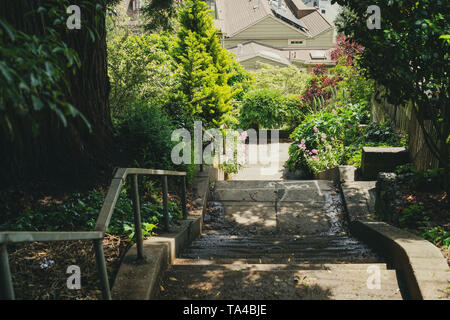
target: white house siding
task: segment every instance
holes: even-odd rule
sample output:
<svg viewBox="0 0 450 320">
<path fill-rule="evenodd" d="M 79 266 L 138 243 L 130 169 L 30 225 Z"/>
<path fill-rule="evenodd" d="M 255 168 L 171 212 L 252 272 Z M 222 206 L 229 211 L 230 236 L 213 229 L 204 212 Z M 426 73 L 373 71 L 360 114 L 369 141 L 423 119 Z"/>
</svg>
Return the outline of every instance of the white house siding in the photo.
<svg viewBox="0 0 450 320">
<path fill-rule="evenodd" d="M 286 39 L 242 39 L 236 40 L 234 38 L 230 39 L 225 39 L 224 42 L 224 47 L 227 49 L 237 46 L 239 44 L 244 43 L 250 41 L 254 41 L 268 46 L 278 48 L 276 49 L 288 48 L 288 40 Z"/>
<path fill-rule="evenodd" d="M 327 49 L 333 46 L 334 44 L 334 29 L 330 29 L 330 30 L 324 32 L 311 39 L 306 40 L 306 46 L 307 48 L 316 49 Z"/>
<path fill-rule="evenodd" d="M 299 30 L 298 32 L 294 27 L 291 27 L 271 16 L 267 16 L 267 17 L 260 21 L 237 34 L 232 37 L 235 39 L 251 39 L 255 40 L 260 39 L 278 39 L 282 38 L 287 39 L 305 39 L 307 38 L 305 34 Z"/>
<path fill-rule="evenodd" d="M 269 16 L 232 37 L 224 39 L 224 47 L 228 49 L 248 41 L 255 41 L 262 44 L 280 49 L 289 49 L 298 48 L 289 45 L 289 40 L 301 40 L 305 41 L 305 45 L 300 47 L 314 49 L 329 48 L 333 46 L 334 39 L 333 34 L 334 32 L 332 28 L 318 35 L 314 38 L 308 38 L 302 31 L 297 31 L 291 27 L 279 21 L 275 18 Z"/>
</svg>

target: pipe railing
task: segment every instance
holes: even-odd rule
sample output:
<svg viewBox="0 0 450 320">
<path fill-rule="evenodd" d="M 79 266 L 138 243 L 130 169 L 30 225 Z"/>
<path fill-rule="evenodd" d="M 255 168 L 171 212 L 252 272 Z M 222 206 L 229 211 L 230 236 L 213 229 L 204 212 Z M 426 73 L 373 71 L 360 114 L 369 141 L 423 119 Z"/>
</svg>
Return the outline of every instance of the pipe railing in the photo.
<svg viewBox="0 0 450 320">
<path fill-rule="evenodd" d="M 8 257 L 7 247 L 8 243 L 36 242 L 67 241 L 82 240 L 93 240 L 97 266 L 102 286 L 102 294 L 104 299 L 111 300 L 111 290 L 110 290 L 102 241 L 109 224 L 122 188 L 128 176 L 130 177 L 133 197 L 132 199 L 134 215 L 135 235 L 135 242 L 137 246 L 137 260 L 144 261 L 143 248 L 142 223 L 140 209 L 140 199 L 138 187 L 138 175 L 161 176 L 162 180 L 163 202 L 163 223 L 165 231 L 169 231 L 170 223 L 168 205 L 168 176 L 177 176 L 181 178 L 182 195 L 181 197 L 183 218 L 187 218 L 186 197 L 186 172 L 132 168 L 118 168 L 115 173 L 107 193 L 95 225 L 94 231 L 78 232 L 18 232 L 12 231 L 0 232 L 0 299 L 15 299 L 14 291 Z"/>
</svg>

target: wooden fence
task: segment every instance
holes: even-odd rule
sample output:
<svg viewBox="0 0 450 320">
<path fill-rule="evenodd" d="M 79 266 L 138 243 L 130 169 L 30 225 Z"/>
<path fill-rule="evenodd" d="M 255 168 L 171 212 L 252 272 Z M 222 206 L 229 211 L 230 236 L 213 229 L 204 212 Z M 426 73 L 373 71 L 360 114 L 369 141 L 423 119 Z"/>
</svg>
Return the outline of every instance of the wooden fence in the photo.
<svg viewBox="0 0 450 320">
<path fill-rule="evenodd" d="M 372 118 L 375 122 L 380 123 L 385 120 L 389 120 L 397 131 L 409 135 L 409 143 L 408 148 L 410 157 L 413 164 L 420 170 L 424 170 L 432 168 L 436 168 L 439 166 L 439 162 L 429 149 L 425 142 L 422 130 L 412 110 L 412 103 L 410 102 L 405 105 L 397 106 L 388 103 L 382 88 L 377 88 L 376 93 L 372 98 Z M 426 119 L 425 124 L 426 129 L 431 135 L 435 134 L 430 121 Z"/>
</svg>

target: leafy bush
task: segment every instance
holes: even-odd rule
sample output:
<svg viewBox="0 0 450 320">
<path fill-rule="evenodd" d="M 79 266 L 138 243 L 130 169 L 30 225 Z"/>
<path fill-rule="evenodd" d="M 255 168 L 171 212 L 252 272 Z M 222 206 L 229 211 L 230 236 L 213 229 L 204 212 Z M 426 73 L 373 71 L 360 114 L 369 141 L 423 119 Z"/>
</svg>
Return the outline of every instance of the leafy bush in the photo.
<svg viewBox="0 0 450 320">
<path fill-rule="evenodd" d="M 121 150 L 128 159 L 133 159 L 133 166 L 156 169 L 171 169 L 174 165 L 171 160 L 171 151 L 174 145 L 171 139 L 171 134 L 174 129 L 171 120 L 164 110 L 155 102 L 138 101 L 127 108 L 127 112 L 122 119 L 116 121 L 116 137 L 121 146 Z"/>
<path fill-rule="evenodd" d="M 129 104 L 133 104 L 136 99 L 163 99 L 174 84 L 175 79 L 172 70 L 172 60 L 168 52 L 173 47 L 173 40 L 169 37 L 156 34 L 146 35 L 137 35 L 120 34 L 112 36 L 108 43 L 108 69 L 111 86 L 110 99 L 111 111 L 114 118 L 125 116 Z"/>
<path fill-rule="evenodd" d="M 239 119 L 241 128 L 247 129 L 249 128 L 258 129 L 263 128 L 268 129 L 277 128 L 283 125 L 284 113 L 284 105 L 285 97 L 278 91 L 272 91 L 264 89 L 265 90 L 251 91 L 245 95 L 240 110 Z"/>
<path fill-rule="evenodd" d="M 397 174 L 412 174 L 412 186 L 417 189 L 422 190 L 432 190 L 438 188 L 442 188 L 444 185 L 444 168 L 436 168 L 430 169 L 423 171 L 417 170 L 414 165 L 410 164 L 405 165 L 397 166 L 396 170 L 395 170 Z"/>
<path fill-rule="evenodd" d="M 284 126 L 288 129 L 294 129 L 303 121 L 307 114 L 311 112 L 311 109 L 307 106 L 303 105 L 300 100 L 299 96 L 295 95 L 289 95 L 285 97 L 284 106 L 284 122 L 283 120 Z"/>
<path fill-rule="evenodd" d="M 288 168 L 292 171 L 298 168 L 306 169 L 306 173 L 310 175 L 315 175 L 321 171 L 339 165 L 343 152 L 342 141 L 336 139 L 335 137 L 338 131 L 335 131 L 333 135 L 328 135 L 320 130 L 314 123 L 313 119 L 317 120 L 309 116 L 310 121 L 305 120 L 292 134 L 290 138 L 297 137 L 296 142 L 291 145 L 289 149 L 290 156 L 287 162 Z M 299 143 L 296 143 L 298 139 Z"/>
<path fill-rule="evenodd" d="M 30 118 L 33 122 L 33 130 L 37 131 L 38 127 L 35 122 L 37 115 L 48 109 L 57 116 L 66 127 L 68 116 L 80 116 L 87 126 L 91 126 L 86 119 L 67 99 L 66 92 L 70 89 L 65 75 L 76 72 L 81 64 L 79 55 L 65 43 L 56 29 L 60 27 L 63 22 L 60 18 L 61 8 L 53 8 L 49 11 L 42 6 L 39 10 L 39 18 L 43 20 L 48 18 L 53 27 L 46 25 L 46 33 L 40 36 L 29 34 L 16 29 L 3 20 L 0 21 L 0 131 L 8 138 L 12 138 L 20 132 L 20 122 L 13 120 L 17 115 Z M 29 12 L 28 14 L 38 14 Z"/>
<path fill-rule="evenodd" d="M 11 220 L 0 226 L 0 230 L 29 231 L 92 231 L 94 227 L 105 197 L 105 192 L 100 190 L 93 190 L 85 194 L 75 193 L 70 196 L 70 198 L 62 203 L 52 203 L 35 208 L 27 208 L 15 219 Z M 134 233 L 134 216 L 132 204 L 127 189 L 124 188 L 121 193 L 107 231 L 109 233 L 119 235 L 128 234 L 131 238 Z M 150 236 L 155 232 L 158 227 L 163 214 L 162 200 L 158 197 L 160 190 L 150 185 L 149 190 L 151 197 L 143 197 L 141 205 L 141 214 L 144 236 Z M 169 202 L 169 214 L 174 222 L 181 217 L 181 212 L 175 202 Z"/>
<path fill-rule="evenodd" d="M 307 81 L 310 76 L 307 72 L 296 67 L 279 67 L 263 64 L 254 74 L 254 84 L 253 88 L 257 91 L 265 89 L 273 91 L 278 91 L 285 95 L 298 95 L 304 91 Z"/>
<path fill-rule="evenodd" d="M 343 159 L 346 164 L 353 165 L 360 168 L 361 163 L 362 147 L 367 146 L 382 146 L 387 147 L 402 146 L 406 146 L 406 141 L 396 134 L 388 123 L 384 122 L 379 124 L 372 122 L 366 127 L 360 127 L 359 130 L 360 134 L 352 139 L 348 139 L 345 143 L 345 153 Z"/>
<path fill-rule="evenodd" d="M 303 122 L 298 126 L 290 136 L 294 141 L 289 150 L 290 157 L 287 162 L 288 168 L 292 171 L 299 168 L 305 169 L 309 174 L 315 174 L 323 170 L 342 164 L 351 164 L 359 166 L 361 159 L 361 150 L 363 146 L 396 146 L 401 145 L 401 142 L 390 127 L 386 124 L 377 125 L 376 123 L 371 123 L 365 127 L 360 125 L 369 122 L 369 113 L 364 102 L 360 104 L 350 104 L 330 111 L 324 111 L 307 116 Z M 317 153 L 308 157 L 311 150 L 317 151 Z"/>
<path fill-rule="evenodd" d="M 443 227 L 439 226 L 440 227 L 435 227 L 428 229 L 427 229 L 421 233 L 421 236 L 428 240 L 434 244 L 438 245 L 442 245 L 445 249 L 450 247 L 450 232 L 445 230 L 444 229 Z"/>
<path fill-rule="evenodd" d="M 421 225 L 424 221 L 428 221 L 430 218 L 424 214 L 424 207 L 420 205 L 411 205 L 406 208 L 401 209 L 401 215 L 399 219 L 400 225 L 408 227 Z"/>
<path fill-rule="evenodd" d="M 313 73 L 311 77 L 307 81 L 305 90 L 301 96 L 301 101 L 305 104 L 314 106 L 314 111 L 319 111 L 325 104 L 325 102 L 331 98 L 333 94 L 331 88 L 335 87 L 340 80 L 341 82 L 341 77 L 330 77 L 325 74 L 325 66 L 316 65 L 313 69 Z"/>
</svg>

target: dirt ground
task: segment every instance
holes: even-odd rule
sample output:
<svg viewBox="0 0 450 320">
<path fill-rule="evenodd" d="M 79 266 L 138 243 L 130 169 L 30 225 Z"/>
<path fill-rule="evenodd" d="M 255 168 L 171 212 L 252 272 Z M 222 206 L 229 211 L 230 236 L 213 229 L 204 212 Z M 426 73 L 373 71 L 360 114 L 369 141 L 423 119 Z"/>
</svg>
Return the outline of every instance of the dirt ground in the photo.
<svg viewBox="0 0 450 320">
<path fill-rule="evenodd" d="M 91 241 L 71 241 L 69 242 L 52 242 L 46 243 L 36 242 L 11 246 L 9 250 L 10 265 L 15 293 L 15 298 L 22 300 L 63 300 L 68 299 L 75 300 L 94 300 L 102 298 L 101 287 L 99 279 L 93 246 Z M 115 236 L 107 233 L 103 242 L 108 274 L 111 285 L 120 265 L 121 259 L 132 243 L 127 236 Z M 67 268 L 72 265 L 80 266 L 81 276 L 81 290 L 71 290 L 67 288 L 67 279 L 71 274 L 67 272 Z"/>
<path fill-rule="evenodd" d="M 431 219 L 425 223 L 428 228 L 429 227 L 442 226 L 446 231 L 450 231 L 450 203 L 448 194 L 444 191 L 422 191 L 410 190 L 408 187 L 401 191 L 403 192 L 402 198 L 403 208 L 416 204 L 424 207 L 424 213 Z M 438 242 L 434 244 L 440 248 L 443 254 L 446 258 L 450 267 L 450 247 L 444 248 L 442 242 Z M 409 230 L 420 235 L 422 230 L 418 228 L 409 228 Z"/>
</svg>

